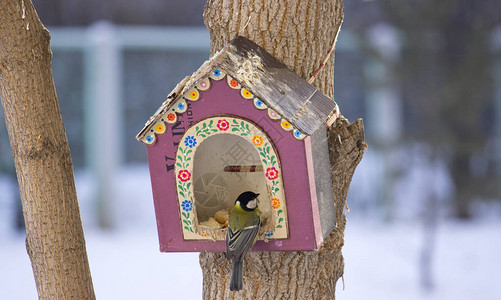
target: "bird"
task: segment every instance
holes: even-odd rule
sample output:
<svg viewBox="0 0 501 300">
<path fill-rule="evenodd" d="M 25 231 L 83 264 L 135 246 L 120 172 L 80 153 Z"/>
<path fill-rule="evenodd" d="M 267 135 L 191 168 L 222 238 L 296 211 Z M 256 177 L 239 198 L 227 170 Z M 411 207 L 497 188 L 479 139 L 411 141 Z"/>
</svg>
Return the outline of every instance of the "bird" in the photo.
<svg viewBox="0 0 501 300">
<path fill-rule="evenodd" d="M 236 200 L 229 217 L 229 223 L 226 236 L 226 255 L 227 259 L 232 260 L 233 264 L 232 274 L 230 284 L 230 291 L 237 291 L 242 289 L 243 260 L 247 252 L 252 248 L 256 241 L 261 221 L 261 213 L 257 205 L 257 197 L 260 195 L 250 191 L 247 191 L 240 194 Z"/>
</svg>

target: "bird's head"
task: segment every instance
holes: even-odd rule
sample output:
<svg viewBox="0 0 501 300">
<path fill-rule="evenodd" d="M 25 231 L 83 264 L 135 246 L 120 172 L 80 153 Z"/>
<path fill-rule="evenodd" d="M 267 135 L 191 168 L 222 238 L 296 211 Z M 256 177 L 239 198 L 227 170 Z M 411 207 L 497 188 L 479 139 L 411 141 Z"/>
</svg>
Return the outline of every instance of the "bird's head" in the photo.
<svg viewBox="0 0 501 300">
<path fill-rule="evenodd" d="M 241 207 L 244 211 L 252 211 L 256 209 L 257 207 L 257 197 L 260 195 L 247 190 L 246 192 L 241 193 L 238 197 L 235 202 L 235 205 L 237 205 Z"/>
</svg>

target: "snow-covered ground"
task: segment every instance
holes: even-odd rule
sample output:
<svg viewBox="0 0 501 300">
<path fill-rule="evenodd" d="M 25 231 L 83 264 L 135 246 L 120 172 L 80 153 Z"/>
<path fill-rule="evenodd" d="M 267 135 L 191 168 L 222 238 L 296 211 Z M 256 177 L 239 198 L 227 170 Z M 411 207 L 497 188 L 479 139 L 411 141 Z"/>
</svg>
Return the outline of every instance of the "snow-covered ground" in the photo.
<svg viewBox="0 0 501 300">
<path fill-rule="evenodd" d="M 336 299 L 342 300 L 359 299 L 438 299 L 442 300 L 457 299 L 466 300 L 470 299 L 495 300 L 501 298 L 501 219 L 492 218 L 488 220 L 461 223 L 441 220 L 438 225 L 431 272 L 435 288 L 427 292 L 420 287 L 419 259 L 424 237 L 423 228 L 418 221 L 397 221 L 386 223 L 360 217 L 354 209 L 348 215 L 348 225 L 346 231 L 344 253 L 345 260 L 344 291 L 342 279 L 338 281 Z M 85 174 L 76 174 L 77 187 L 86 237 L 88 254 L 97 299 L 201 299 L 202 274 L 198 262 L 198 253 L 165 254 L 159 252 L 148 172 L 145 165 L 124 169 L 119 178 L 115 216 L 116 228 L 104 232 L 95 226 L 94 206 L 89 199 L 89 181 Z M 10 228 L 12 207 L 5 199 L 12 194 L 4 180 L 0 180 L 2 195 L 0 199 L 0 299 L 36 299 L 37 295 L 29 259 L 25 251 L 23 234 L 15 232 Z"/>
<path fill-rule="evenodd" d="M 439 223 L 436 235 L 435 250 L 432 257 L 431 275 L 434 288 L 428 292 L 420 286 L 420 253 L 424 239 L 422 227 L 417 224 L 399 222 L 399 223 L 386 224 L 348 219 L 348 226 L 346 231 L 343 252 L 345 259 L 345 290 L 338 284 L 337 299 L 404 299 L 408 300 L 427 299 L 447 300 L 452 299 L 471 300 L 475 299 L 496 300 L 501 299 L 501 222 L 497 221 L 464 223 L 450 222 Z"/>
</svg>

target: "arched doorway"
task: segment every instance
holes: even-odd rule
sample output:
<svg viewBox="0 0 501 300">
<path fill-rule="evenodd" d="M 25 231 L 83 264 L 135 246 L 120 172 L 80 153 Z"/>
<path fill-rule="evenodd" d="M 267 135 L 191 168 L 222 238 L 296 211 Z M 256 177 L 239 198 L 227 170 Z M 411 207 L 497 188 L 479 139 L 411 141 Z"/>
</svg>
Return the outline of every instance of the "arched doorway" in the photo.
<svg viewBox="0 0 501 300">
<path fill-rule="evenodd" d="M 225 234 L 224 213 L 228 214 L 228 208 L 232 207 L 239 194 L 248 190 L 261 194 L 258 199 L 263 218 L 262 238 L 284 239 L 288 237 L 286 204 L 279 157 L 272 142 L 263 130 L 250 121 L 234 116 L 217 116 L 204 119 L 192 125 L 181 138 L 176 157 L 176 182 L 179 206 L 184 239 L 207 239 L 224 240 Z"/>
</svg>

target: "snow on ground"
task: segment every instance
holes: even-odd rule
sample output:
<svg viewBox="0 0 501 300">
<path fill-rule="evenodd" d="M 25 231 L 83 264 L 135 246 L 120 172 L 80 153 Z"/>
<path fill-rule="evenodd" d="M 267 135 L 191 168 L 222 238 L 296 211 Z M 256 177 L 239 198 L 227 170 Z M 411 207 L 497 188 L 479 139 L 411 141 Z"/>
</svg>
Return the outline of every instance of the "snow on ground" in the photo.
<svg viewBox="0 0 501 300">
<path fill-rule="evenodd" d="M 501 220 L 492 219 L 487 222 L 473 222 L 461 223 L 449 221 L 440 221 L 438 226 L 432 270 L 434 289 L 426 293 L 419 285 L 419 256 L 424 237 L 421 224 L 414 221 L 399 221 L 387 223 L 364 219 L 354 213 L 349 213 L 343 252 L 345 259 L 344 291 L 342 279 L 338 281 L 336 299 L 341 300 L 376 299 L 404 299 L 408 300 L 433 299 L 441 300 L 456 299 L 467 300 L 472 299 L 501 300 L 501 234 Z M 197 253 L 159 253 L 156 227 L 147 168 L 142 165 L 122 170 L 117 187 L 116 212 L 113 216 L 116 225 L 115 229 L 103 231 L 96 228 L 93 210 L 94 205 L 90 200 L 90 181 L 85 173 L 76 173 L 77 188 L 86 238 L 88 255 L 97 299 L 201 299 L 202 274 L 199 266 Z M 38 299 L 30 263 L 24 245 L 24 235 L 8 229 L 12 218 L 8 216 L 13 209 L 6 201 L 4 193 L 0 203 L 0 299 Z M 0 179 L 0 185 L 3 191 L 6 185 Z"/>
<path fill-rule="evenodd" d="M 156 232 L 129 231 L 125 232 L 102 232 L 91 230 L 86 233 L 87 249 L 95 292 L 98 299 L 201 299 L 202 276 L 197 253 L 183 253 L 165 254 L 158 251 L 158 244 Z M 36 289 L 30 262 L 24 247 L 24 237 L 20 235 L 12 235 L 8 237 L 2 237 L 0 248 L 0 299 L 37 299 Z"/>
<path fill-rule="evenodd" d="M 420 287 L 419 259 L 423 240 L 423 231 L 419 224 L 402 222 L 386 224 L 349 218 L 345 236 L 345 244 L 343 251 L 345 262 L 345 290 L 342 292 L 342 283 L 338 282 L 337 300 L 358 299 L 404 299 L 408 300 L 427 299 L 445 300 L 449 299 L 474 300 L 479 299 L 492 300 L 501 299 L 501 227 L 501 222 L 497 221 L 484 223 L 478 222 L 457 223 L 449 221 L 438 224 L 434 255 L 432 259 L 432 281 L 435 287 L 429 292 Z"/>
<path fill-rule="evenodd" d="M 91 182 L 87 174 L 77 172 L 75 175 L 77 190 L 84 227 L 88 255 L 95 292 L 98 299 L 200 299 L 202 294 L 202 275 L 198 260 L 198 253 L 160 253 L 158 242 L 148 170 L 144 165 L 124 169 L 117 184 L 117 198 L 112 205 L 117 209 L 112 216 L 117 228 L 103 231 L 97 228 L 95 215 L 93 211 L 94 205 L 89 198 L 91 194 L 90 189 Z M 37 299 L 36 289 L 30 262 L 24 246 L 24 233 L 16 233 L 11 230 L 0 230 L 0 299 Z M 0 228 L 7 228 L 10 224 L 0 219 Z M 13 211 L 12 207 L 4 210 Z"/>
</svg>

